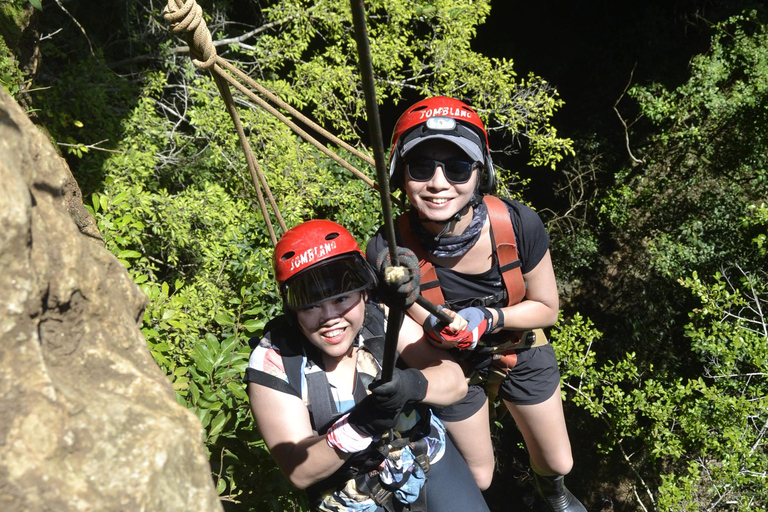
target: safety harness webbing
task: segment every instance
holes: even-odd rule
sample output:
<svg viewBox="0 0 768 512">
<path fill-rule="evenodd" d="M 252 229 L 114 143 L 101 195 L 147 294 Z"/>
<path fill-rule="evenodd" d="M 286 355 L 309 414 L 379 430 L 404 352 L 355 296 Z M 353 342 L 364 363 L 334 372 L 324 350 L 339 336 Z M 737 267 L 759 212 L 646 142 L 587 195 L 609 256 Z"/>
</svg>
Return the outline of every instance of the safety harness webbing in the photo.
<svg viewBox="0 0 768 512">
<path fill-rule="evenodd" d="M 507 307 L 519 303 L 525 297 L 525 284 L 522 274 L 513 227 L 508 209 L 502 200 L 493 196 L 484 196 L 483 201 L 487 207 L 491 225 L 491 234 L 494 241 L 494 253 L 500 269 L 507 293 Z M 420 288 L 423 296 L 432 303 L 442 305 L 446 303 L 434 265 L 429 260 L 427 254 L 411 230 L 407 213 L 402 215 L 397 218 L 399 234 L 403 245 L 412 249 L 419 259 L 419 264 L 422 276 Z"/>
</svg>

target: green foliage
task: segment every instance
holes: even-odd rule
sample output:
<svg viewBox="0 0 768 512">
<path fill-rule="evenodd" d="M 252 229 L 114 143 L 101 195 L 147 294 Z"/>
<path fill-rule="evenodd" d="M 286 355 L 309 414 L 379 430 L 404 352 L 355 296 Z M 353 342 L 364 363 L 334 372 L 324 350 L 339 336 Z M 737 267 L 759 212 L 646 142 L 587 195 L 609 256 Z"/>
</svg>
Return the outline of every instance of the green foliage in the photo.
<svg viewBox="0 0 768 512">
<path fill-rule="evenodd" d="M 19 100 L 19 92 L 23 89 L 25 77 L 23 72 L 19 69 L 18 56 L 18 45 L 22 30 L 28 22 L 30 14 L 24 7 L 26 2 L 22 0 L 6 0 L 0 3 L 0 84 L 14 99 Z"/>
<path fill-rule="evenodd" d="M 700 377 L 685 379 L 658 372 L 651 366 L 637 361 L 634 353 L 627 353 L 623 359 L 598 365 L 594 350 L 600 335 L 589 321 L 578 315 L 561 325 L 553 334 L 554 344 L 563 368 L 563 380 L 574 401 L 606 426 L 605 437 L 596 447 L 603 452 L 619 451 L 632 473 L 640 496 L 648 497 L 644 507 L 650 510 L 765 510 L 768 502 L 765 483 L 768 454 L 765 449 L 768 420 L 768 320 L 764 313 L 768 304 L 768 279 L 763 271 L 743 272 L 738 284 L 717 273 L 709 284 L 695 274 L 679 282 L 696 296 L 702 306 L 692 311 L 686 329 L 693 353 L 703 362 L 704 374 Z"/>
<path fill-rule="evenodd" d="M 7 46 L 4 39 L 0 37 L 0 83 L 5 90 L 16 99 L 24 79 L 23 74 L 19 68 L 16 60 Z"/>
<path fill-rule="evenodd" d="M 756 248 L 759 257 L 765 257 L 768 253 L 768 206 L 764 203 L 749 205 L 748 213 L 742 219 L 742 226 L 747 230 L 754 233 L 753 243 Z"/>
<path fill-rule="evenodd" d="M 723 260 L 743 261 L 753 255 L 743 253 L 745 242 L 738 236 L 739 220 L 750 203 L 768 197 L 768 155 L 764 150 L 768 140 L 768 30 L 753 12 L 733 17 L 717 26 L 710 51 L 692 59 L 690 80 L 671 92 L 659 85 L 634 87 L 631 93 L 638 101 L 643 114 L 660 128 L 641 152 L 646 164 L 642 171 L 628 173 L 619 179 L 621 188 L 612 198 L 616 204 L 607 209 L 611 212 L 624 212 L 624 222 L 614 216 L 612 220 L 618 225 L 642 235 L 649 247 L 650 265 L 668 277 L 697 269 L 713 272 Z"/>
<path fill-rule="evenodd" d="M 470 45 L 478 27 L 490 13 L 489 1 L 447 0 L 405 3 L 388 0 L 366 2 L 367 20 L 378 100 L 388 108 L 394 108 L 404 96 L 445 94 L 469 100 L 487 123 L 491 132 L 498 132 L 511 145 L 520 137 L 528 138 L 531 144 L 531 164 L 552 166 L 573 152 L 570 140 L 558 136 L 550 121 L 554 113 L 562 104 L 555 90 L 541 78 L 531 75 L 526 80 L 517 80 L 512 61 L 488 58 L 471 50 Z M 349 2 L 334 0 L 319 2 L 292 0 L 275 3 L 264 9 L 267 20 L 280 25 L 280 32 L 263 34 L 256 47 L 240 50 L 247 55 L 256 57 L 263 74 L 266 70 L 282 78 L 270 82 L 269 87 L 297 106 L 310 109 L 314 118 L 349 140 L 357 140 L 365 109 L 357 67 L 357 52 L 352 34 Z"/>
<path fill-rule="evenodd" d="M 630 91 L 645 118 L 654 124 L 648 138 L 634 139 L 633 156 L 643 160 L 615 175 L 616 183 L 599 206 L 603 233 L 610 235 L 611 258 L 606 271 L 591 282 L 599 295 L 608 279 L 611 290 L 599 302 L 617 321 L 603 323 L 601 344 L 592 324 L 576 316 L 553 332 L 554 344 L 563 363 L 563 385 L 574 402 L 602 425 L 603 437 L 596 444 L 600 452 L 616 454 L 623 461 L 637 497 L 645 510 L 765 510 L 768 505 L 765 483 L 768 455 L 765 449 L 766 417 L 768 328 L 764 315 L 768 293 L 764 269 L 766 225 L 765 198 L 768 194 L 765 112 L 768 106 L 768 29 L 750 12 L 716 26 L 710 51 L 692 60 L 690 79 L 672 91 L 658 84 L 638 85 Z"/>
<path fill-rule="evenodd" d="M 692 274 L 709 275 L 736 265 L 754 269 L 765 256 L 751 240 L 760 235 L 758 225 L 745 226 L 743 221 L 759 212 L 754 208 L 768 197 L 768 130 L 768 29 L 754 12 L 736 16 L 714 27 L 710 50 L 692 59 L 689 78 L 673 89 L 657 83 L 635 85 L 629 92 L 641 114 L 642 122 L 633 123 L 627 137 L 633 162 L 614 174 L 614 183 L 602 195 L 599 206 L 599 225 L 591 224 L 601 242 L 601 256 L 593 259 L 588 271 L 578 274 L 587 284 L 579 292 L 593 295 L 596 306 L 589 314 L 605 326 L 607 337 L 616 341 L 606 348 L 605 357 L 619 358 L 623 352 L 634 351 L 640 360 L 653 361 L 659 371 L 688 376 L 698 374 L 698 361 L 689 354 L 683 328 L 694 301 L 678 284 L 678 278 Z"/>
<path fill-rule="evenodd" d="M 129 114 L 131 103 L 138 92 L 132 84 L 115 75 L 101 61 L 97 64 L 87 60 L 76 60 L 58 75 L 55 87 L 45 87 L 33 94 L 40 111 L 41 122 L 60 145 L 76 175 L 79 185 L 86 196 L 99 190 L 105 177 L 105 168 L 110 150 L 115 152 L 125 136 L 122 127 L 123 117 Z M 65 56 L 61 48 L 45 44 L 44 51 Z M 91 151 L 92 147 L 103 151 Z M 82 91 L 88 91 L 84 98 Z"/>
</svg>

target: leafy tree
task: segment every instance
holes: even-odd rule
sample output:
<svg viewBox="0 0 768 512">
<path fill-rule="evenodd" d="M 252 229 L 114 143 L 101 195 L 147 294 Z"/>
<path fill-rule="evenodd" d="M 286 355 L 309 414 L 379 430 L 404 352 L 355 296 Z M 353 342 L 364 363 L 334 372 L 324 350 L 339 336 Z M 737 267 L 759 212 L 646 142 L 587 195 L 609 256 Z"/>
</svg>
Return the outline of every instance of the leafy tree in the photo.
<svg viewBox="0 0 768 512">
<path fill-rule="evenodd" d="M 713 27 L 711 50 L 692 59 L 689 80 L 672 90 L 658 83 L 632 86 L 629 93 L 641 115 L 628 130 L 630 164 L 614 173 L 614 183 L 598 202 L 587 204 L 600 215 L 587 217 L 587 235 L 572 246 L 584 249 L 578 255 L 567 248 L 560 253 L 573 254 L 575 264 L 569 273 L 582 285 L 573 292 L 572 302 L 592 303 L 588 314 L 603 323 L 619 354 L 631 345 L 641 357 L 659 366 L 698 372 L 695 360 L 689 360 L 683 330 L 686 314 L 695 303 L 677 284 L 677 279 L 695 271 L 704 276 L 735 265 L 754 267 L 760 256 L 740 221 L 751 205 L 768 197 L 768 178 L 765 146 L 766 124 L 766 28 L 756 11 L 735 16 Z M 595 158 L 602 158 L 603 148 L 595 144 Z M 616 157 L 604 157 L 608 165 L 616 166 Z M 578 261 L 591 263 L 579 271 Z M 588 162 L 589 154 L 583 152 L 581 162 Z M 623 102 L 619 106 L 626 111 L 632 110 Z"/>
<path fill-rule="evenodd" d="M 683 378 L 658 370 L 629 353 L 617 361 L 598 365 L 595 350 L 602 335 L 591 322 L 578 315 L 558 327 L 556 349 L 564 366 L 564 380 L 576 403 L 604 424 L 604 439 L 596 444 L 601 453 L 619 452 L 638 502 L 645 510 L 715 510 L 762 511 L 768 504 L 765 482 L 768 453 L 764 448 L 768 432 L 768 357 L 768 324 L 765 313 L 768 302 L 768 277 L 763 270 L 741 271 L 737 279 L 718 273 L 707 283 L 695 274 L 679 282 L 701 302 L 690 314 L 690 322 L 685 327 L 692 351 L 703 364 L 703 376 Z"/>
<path fill-rule="evenodd" d="M 565 387 L 574 404 L 599 422 L 592 432 L 604 432 L 596 447 L 619 465 L 632 490 L 630 499 L 645 510 L 765 510 L 768 503 L 765 487 L 766 390 L 768 334 L 764 315 L 768 293 L 765 269 L 765 199 L 767 195 L 765 156 L 766 27 L 757 12 L 748 12 L 715 26 L 711 50 L 692 60 L 690 79 L 672 90 L 657 84 L 636 86 L 630 91 L 642 115 L 628 133 L 633 164 L 615 175 L 616 185 L 599 204 L 602 224 L 580 223 L 574 227 L 600 233 L 600 251 L 569 252 L 573 256 L 585 255 L 594 265 L 586 272 L 572 274 L 588 283 L 573 295 L 587 297 L 600 309 L 589 320 L 578 314 L 564 320 L 552 335 L 562 364 Z M 599 150 L 591 161 L 583 155 L 572 176 L 584 176 L 601 165 Z"/>
</svg>

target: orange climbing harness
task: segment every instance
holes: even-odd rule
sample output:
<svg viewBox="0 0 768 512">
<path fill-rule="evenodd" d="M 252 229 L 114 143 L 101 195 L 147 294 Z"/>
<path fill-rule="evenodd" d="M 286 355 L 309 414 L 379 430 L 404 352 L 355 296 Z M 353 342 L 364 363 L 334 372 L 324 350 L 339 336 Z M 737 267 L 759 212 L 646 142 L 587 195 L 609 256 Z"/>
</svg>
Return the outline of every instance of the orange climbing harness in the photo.
<svg viewBox="0 0 768 512">
<path fill-rule="evenodd" d="M 525 283 L 523 277 L 513 228 L 508 209 L 501 199 L 491 196 L 484 196 L 483 200 L 488 210 L 491 226 L 491 232 L 494 243 L 494 253 L 504 282 L 506 294 L 506 306 L 512 306 L 522 301 L 525 295 Z M 492 361 L 487 373 L 481 375 L 472 368 L 465 367 L 468 383 L 473 384 L 484 384 L 487 392 L 492 413 L 497 418 L 502 416 L 502 408 L 495 410 L 493 405 L 502 381 L 506 378 L 508 371 L 517 364 L 517 351 L 524 349 L 545 345 L 548 341 L 542 328 L 524 331 L 508 331 L 509 338 L 497 345 L 483 347 L 481 350 L 491 353 Z M 397 219 L 399 232 L 403 245 L 412 249 L 418 257 L 422 276 L 420 288 L 423 296 L 434 304 L 445 305 L 445 300 L 434 265 L 429 260 L 426 252 L 411 231 L 407 214 L 403 214 Z"/>
<path fill-rule="evenodd" d="M 525 297 L 525 284 L 521 270 L 521 264 L 518 255 L 514 232 L 508 210 L 502 200 L 493 196 L 484 196 L 483 201 L 487 207 L 491 225 L 491 230 L 495 243 L 494 252 L 500 268 L 505 286 L 507 298 L 506 306 L 510 306 L 518 303 Z M 434 266 L 429 260 L 425 251 L 411 231 L 407 214 L 399 215 L 397 220 L 400 235 L 404 246 L 411 248 L 418 257 L 422 276 L 420 288 L 423 296 L 433 303 L 441 305 L 445 304 L 445 300 Z"/>
</svg>

